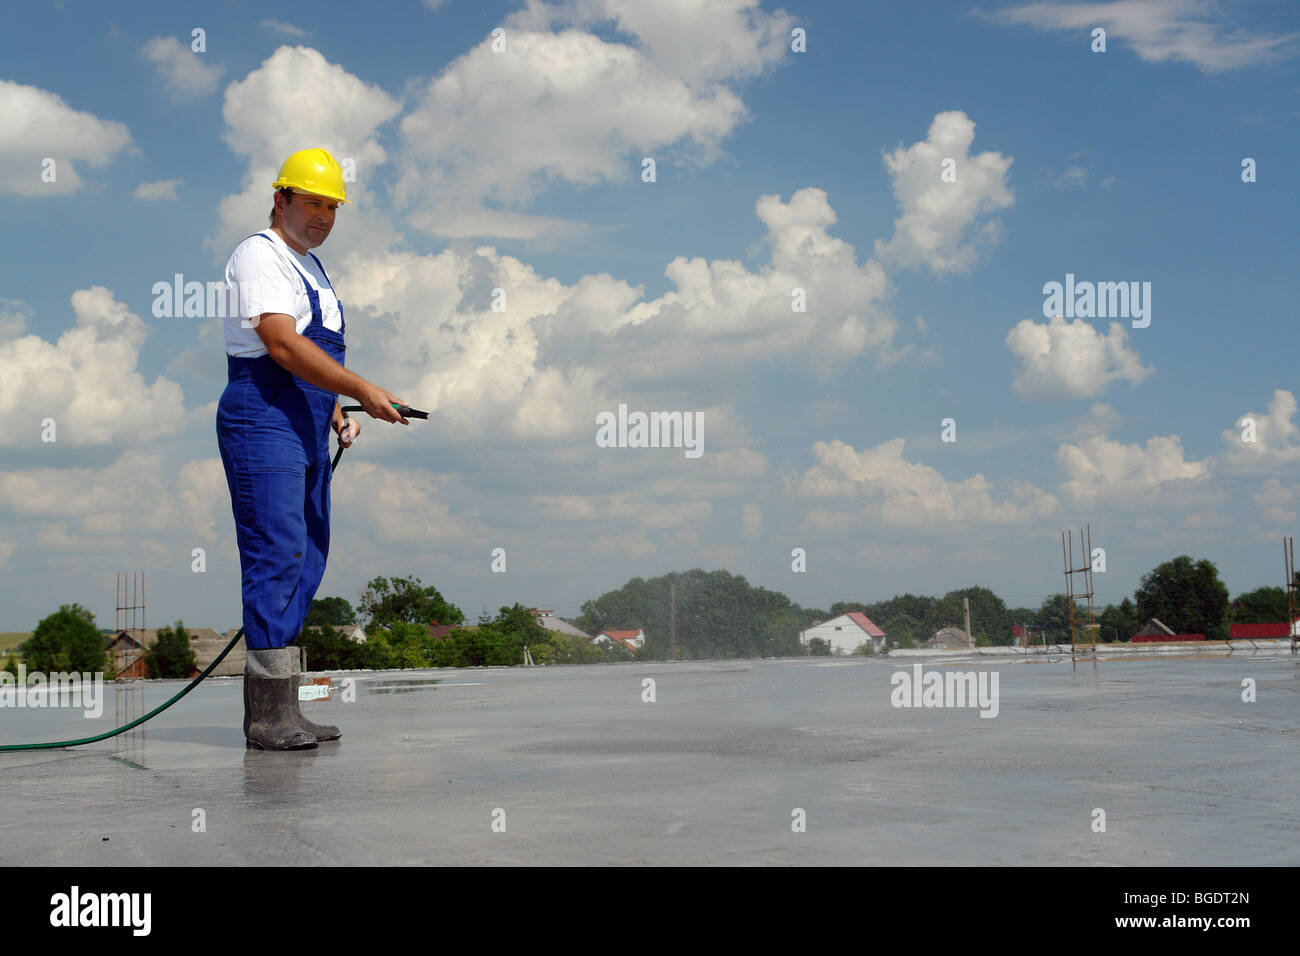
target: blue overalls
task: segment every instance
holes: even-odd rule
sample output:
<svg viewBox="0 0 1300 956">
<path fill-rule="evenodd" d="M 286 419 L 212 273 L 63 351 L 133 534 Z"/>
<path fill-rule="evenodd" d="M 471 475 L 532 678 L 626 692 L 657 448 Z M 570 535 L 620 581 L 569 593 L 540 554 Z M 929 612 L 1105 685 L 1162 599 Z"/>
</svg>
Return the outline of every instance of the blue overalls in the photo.
<svg viewBox="0 0 1300 956">
<path fill-rule="evenodd" d="M 283 368 L 269 354 L 252 358 L 228 356 L 228 383 L 219 401 L 216 422 L 219 448 L 231 496 L 241 564 L 244 637 L 248 649 L 282 648 L 294 644 L 324 574 L 329 542 L 331 469 L 329 439 L 337 395 L 304 381 Z M 339 332 L 324 327 L 319 295 L 305 275 L 294 265 L 304 284 L 313 315 L 303 334 L 342 366 L 345 352 L 341 303 Z M 333 289 L 319 259 L 312 257 Z"/>
</svg>

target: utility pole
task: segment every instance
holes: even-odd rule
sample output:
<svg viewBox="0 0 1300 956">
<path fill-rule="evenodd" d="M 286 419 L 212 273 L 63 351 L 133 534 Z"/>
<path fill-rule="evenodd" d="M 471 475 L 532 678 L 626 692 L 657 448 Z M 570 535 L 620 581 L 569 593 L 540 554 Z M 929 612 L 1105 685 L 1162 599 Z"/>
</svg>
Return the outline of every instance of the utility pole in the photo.
<svg viewBox="0 0 1300 956">
<path fill-rule="evenodd" d="M 975 641 L 970 629 L 970 620 L 969 597 L 963 597 L 964 619 L 964 629 L 972 647 L 975 646 Z"/>
<path fill-rule="evenodd" d="M 675 637 L 675 582 L 670 585 L 670 659 L 676 659 L 677 655 Z"/>
</svg>

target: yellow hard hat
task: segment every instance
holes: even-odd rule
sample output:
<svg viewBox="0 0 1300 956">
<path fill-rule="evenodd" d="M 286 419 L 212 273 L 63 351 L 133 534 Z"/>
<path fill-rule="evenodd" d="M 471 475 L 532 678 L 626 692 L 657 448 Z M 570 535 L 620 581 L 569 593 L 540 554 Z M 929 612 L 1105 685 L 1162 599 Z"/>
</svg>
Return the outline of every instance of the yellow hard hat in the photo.
<svg viewBox="0 0 1300 956">
<path fill-rule="evenodd" d="M 304 192 L 323 196 L 343 202 L 348 202 L 346 195 L 342 169 L 338 162 L 323 148 L 310 148 L 295 152 L 286 159 L 280 170 L 279 177 L 273 185 L 273 190 L 288 187 Z"/>
</svg>

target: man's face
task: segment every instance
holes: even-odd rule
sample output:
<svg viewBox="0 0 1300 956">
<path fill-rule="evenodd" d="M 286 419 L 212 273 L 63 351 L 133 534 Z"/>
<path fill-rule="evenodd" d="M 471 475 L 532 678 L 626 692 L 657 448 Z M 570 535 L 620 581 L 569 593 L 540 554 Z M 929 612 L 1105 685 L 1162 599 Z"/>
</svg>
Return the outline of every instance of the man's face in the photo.
<svg viewBox="0 0 1300 956">
<path fill-rule="evenodd" d="M 281 223 L 286 234 L 298 244 L 307 249 L 315 248 L 323 243 L 332 229 L 339 201 L 314 194 L 294 193 L 291 202 L 286 203 L 277 194 L 276 205 L 282 216 Z"/>
</svg>

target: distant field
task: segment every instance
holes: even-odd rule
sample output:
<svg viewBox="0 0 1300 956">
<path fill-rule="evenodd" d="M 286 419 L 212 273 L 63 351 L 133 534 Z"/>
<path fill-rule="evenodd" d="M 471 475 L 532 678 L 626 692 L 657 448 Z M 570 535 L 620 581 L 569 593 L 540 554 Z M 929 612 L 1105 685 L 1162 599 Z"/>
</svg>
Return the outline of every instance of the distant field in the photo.
<svg viewBox="0 0 1300 956">
<path fill-rule="evenodd" d="M 0 655 L 7 657 L 9 651 L 16 648 L 25 642 L 32 636 L 32 632 L 0 632 Z M 4 661 L 0 661 L 1 666 Z"/>
</svg>

